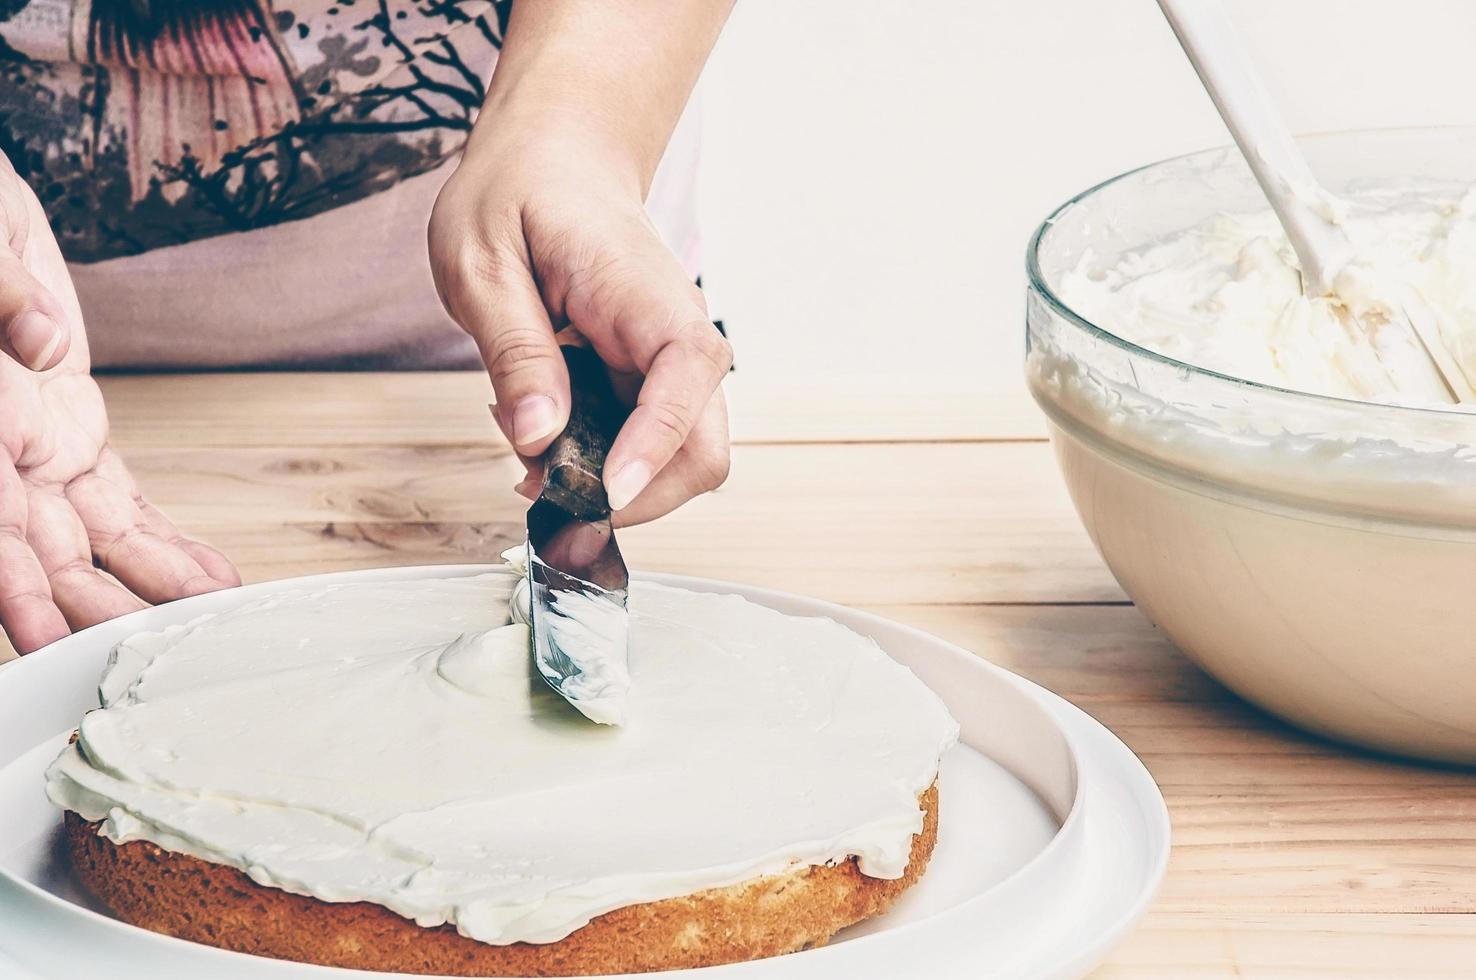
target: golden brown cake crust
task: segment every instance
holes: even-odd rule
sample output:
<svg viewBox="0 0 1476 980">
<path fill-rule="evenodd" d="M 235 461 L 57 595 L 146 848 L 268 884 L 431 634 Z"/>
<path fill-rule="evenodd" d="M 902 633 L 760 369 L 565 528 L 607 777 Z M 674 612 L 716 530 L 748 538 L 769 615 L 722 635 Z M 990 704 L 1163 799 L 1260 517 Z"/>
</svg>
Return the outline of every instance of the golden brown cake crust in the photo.
<svg viewBox="0 0 1476 980">
<path fill-rule="evenodd" d="M 86 888 L 120 920 L 160 933 L 239 952 L 329 966 L 419 974 L 466 976 L 572 976 L 691 968 L 766 957 L 824 944 L 840 929 L 883 912 L 922 875 L 937 839 L 937 783 L 919 798 L 925 814 L 923 831 L 915 835 L 905 875 L 893 881 L 862 875 L 854 857 L 834 866 L 815 866 L 687 896 L 626 907 L 601 915 L 563 940 L 549 944 L 488 945 L 459 935 L 451 925 L 427 928 L 373 903 L 330 903 L 257 884 L 239 870 L 166 850 L 146 841 L 119 845 L 98 834 L 98 826 L 69 811 L 65 816 L 66 838 L 77 874 Z"/>
</svg>

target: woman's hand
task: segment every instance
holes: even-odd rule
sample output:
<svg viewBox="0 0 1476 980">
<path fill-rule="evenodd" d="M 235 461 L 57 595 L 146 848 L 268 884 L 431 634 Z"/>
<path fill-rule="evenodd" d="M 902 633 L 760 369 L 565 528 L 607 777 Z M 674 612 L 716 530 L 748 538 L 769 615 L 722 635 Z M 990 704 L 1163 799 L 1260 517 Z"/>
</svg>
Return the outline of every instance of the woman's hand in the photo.
<svg viewBox="0 0 1476 980">
<path fill-rule="evenodd" d="M 720 384 L 732 364 L 731 348 L 710 320 L 702 294 L 659 238 L 642 205 L 655 166 L 729 8 L 728 0 L 673 4 L 652 0 L 613 0 L 593 6 L 572 0 L 516 5 L 487 100 L 460 165 L 437 200 L 429 231 L 431 264 L 445 308 L 478 343 L 496 392 L 495 419 L 529 467 L 519 491 L 535 497 L 542 474 L 537 458 L 567 423 L 570 401 L 567 375 L 554 333 L 569 325 L 590 344 L 608 367 L 617 392 L 634 405 L 605 462 L 605 481 L 616 525 L 648 521 L 723 483 L 729 468 L 727 417 Z"/>
<path fill-rule="evenodd" d="M 529 478 L 519 490 L 535 496 L 541 473 L 537 458 L 567 423 L 570 405 L 568 377 L 554 331 L 570 323 L 604 360 L 618 392 L 635 406 L 606 459 L 605 482 L 617 524 L 650 521 L 724 481 L 729 463 L 727 420 L 720 384 L 731 364 L 731 348 L 710 321 L 702 294 L 663 244 L 645 214 L 636 186 L 616 181 L 611 169 L 585 147 L 545 145 L 463 165 L 447 184 L 436 205 L 430 232 L 432 264 L 446 309 L 476 339 L 496 391 L 495 419 L 529 467 Z"/>
<path fill-rule="evenodd" d="M 213 549 L 181 536 L 165 517 L 142 498 L 123 463 L 107 443 L 108 423 L 100 390 L 90 376 L 87 345 L 76 297 L 62 256 L 36 197 L 0 154 L 0 624 L 17 650 L 26 654 L 77 629 L 156 603 L 241 583 L 231 563 Z"/>
</svg>

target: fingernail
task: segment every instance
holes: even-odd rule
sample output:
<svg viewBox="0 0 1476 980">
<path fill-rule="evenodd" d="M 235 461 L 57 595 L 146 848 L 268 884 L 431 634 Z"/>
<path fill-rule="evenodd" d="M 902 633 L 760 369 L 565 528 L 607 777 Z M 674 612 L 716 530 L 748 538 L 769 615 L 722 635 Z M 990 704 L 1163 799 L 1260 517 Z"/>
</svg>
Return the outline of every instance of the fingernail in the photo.
<svg viewBox="0 0 1476 980">
<path fill-rule="evenodd" d="M 515 485 L 514 489 L 516 493 L 531 500 L 536 500 L 542 488 L 541 480 L 536 480 L 532 478 L 528 478 Z"/>
<path fill-rule="evenodd" d="M 520 448 L 535 442 L 553 433 L 557 424 L 557 407 L 550 397 L 543 395 L 530 395 L 518 402 L 514 409 L 512 423 L 514 443 Z"/>
<path fill-rule="evenodd" d="M 16 352 L 32 371 L 39 371 L 44 369 L 54 354 L 61 341 L 62 336 L 60 328 L 52 318 L 38 311 L 32 310 L 22 314 L 13 321 L 10 327 L 9 338 Z"/>
<path fill-rule="evenodd" d="M 629 505 L 648 485 L 653 474 L 649 465 L 641 460 L 633 460 L 622 467 L 606 480 L 608 501 L 611 509 L 618 511 Z"/>
</svg>

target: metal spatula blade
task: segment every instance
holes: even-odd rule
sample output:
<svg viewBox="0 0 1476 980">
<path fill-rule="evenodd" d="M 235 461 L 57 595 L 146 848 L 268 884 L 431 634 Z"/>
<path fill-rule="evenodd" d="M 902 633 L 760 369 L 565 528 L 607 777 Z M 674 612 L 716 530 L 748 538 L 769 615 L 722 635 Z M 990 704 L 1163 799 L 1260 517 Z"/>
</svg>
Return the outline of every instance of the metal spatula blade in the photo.
<svg viewBox="0 0 1476 980">
<path fill-rule="evenodd" d="M 628 572 L 614 536 L 602 478 L 604 459 L 627 413 L 614 395 L 599 357 L 584 347 L 562 347 L 569 370 L 572 400 L 570 422 L 545 453 L 545 487 L 527 514 L 527 576 L 530 594 L 530 618 L 535 666 L 547 684 L 593 722 L 622 725 L 629 686 L 627 589 Z"/>
</svg>

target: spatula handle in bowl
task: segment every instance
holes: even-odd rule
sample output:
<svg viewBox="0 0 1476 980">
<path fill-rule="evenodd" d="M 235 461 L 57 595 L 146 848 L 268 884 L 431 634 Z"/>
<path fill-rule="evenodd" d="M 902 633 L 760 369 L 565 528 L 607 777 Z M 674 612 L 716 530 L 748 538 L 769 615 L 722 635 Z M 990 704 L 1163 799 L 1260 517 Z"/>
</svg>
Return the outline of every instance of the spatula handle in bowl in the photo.
<svg viewBox="0 0 1476 980">
<path fill-rule="evenodd" d="M 1219 0 L 1157 0 L 1161 8 L 1226 125 L 1275 211 L 1295 250 L 1304 275 L 1304 290 L 1310 298 L 1331 294 L 1335 277 L 1353 257 L 1354 247 L 1331 213 L 1337 203 L 1316 181 L 1278 109 L 1260 81 L 1236 29 Z"/>
</svg>

